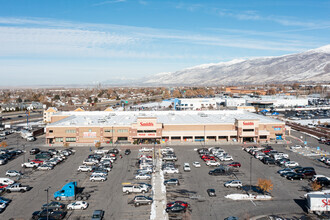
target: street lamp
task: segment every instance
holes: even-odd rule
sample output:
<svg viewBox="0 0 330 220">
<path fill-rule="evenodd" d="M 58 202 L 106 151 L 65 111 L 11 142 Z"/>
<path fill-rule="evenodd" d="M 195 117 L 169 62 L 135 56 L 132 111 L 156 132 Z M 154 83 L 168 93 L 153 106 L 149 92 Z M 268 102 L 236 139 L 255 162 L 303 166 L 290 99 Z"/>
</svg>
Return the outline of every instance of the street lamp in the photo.
<svg viewBox="0 0 330 220">
<path fill-rule="evenodd" d="M 49 190 L 51 187 L 50 186 L 46 189 L 44 190 L 47 192 L 46 201 L 46 206 L 47 204 L 46 211 L 46 219 L 48 220 L 49 219 L 48 210 L 48 204 L 49 206 L 48 201 L 48 194 Z"/>
<path fill-rule="evenodd" d="M 26 154 L 25 149 L 25 144 L 23 144 L 23 165 L 25 162 L 25 152 Z M 23 175 L 25 172 L 25 166 L 23 166 Z"/>
<path fill-rule="evenodd" d="M 250 157 L 250 192 L 252 188 L 252 157 Z"/>
</svg>

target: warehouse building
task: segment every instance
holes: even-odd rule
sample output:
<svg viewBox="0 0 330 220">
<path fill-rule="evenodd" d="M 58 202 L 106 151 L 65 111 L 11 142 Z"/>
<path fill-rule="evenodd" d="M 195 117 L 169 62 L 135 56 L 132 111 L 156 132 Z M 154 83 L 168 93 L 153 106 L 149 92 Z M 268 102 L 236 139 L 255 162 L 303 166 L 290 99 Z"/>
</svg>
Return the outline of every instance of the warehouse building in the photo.
<svg viewBox="0 0 330 220">
<path fill-rule="evenodd" d="M 85 111 L 67 112 L 60 112 L 54 113 L 51 117 L 51 122 L 46 127 L 46 139 L 48 144 L 69 142 L 82 143 L 94 143 L 98 142 L 105 143 L 119 142 L 126 143 L 139 143 L 188 142 L 212 141 L 217 142 L 237 141 L 238 142 L 262 142 L 279 139 L 283 139 L 285 135 L 285 123 L 265 116 L 247 112 L 242 110 L 226 111 L 184 111 L 180 112 L 168 111 L 130 112 L 102 112 L 98 111 L 90 112 Z"/>
</svg>

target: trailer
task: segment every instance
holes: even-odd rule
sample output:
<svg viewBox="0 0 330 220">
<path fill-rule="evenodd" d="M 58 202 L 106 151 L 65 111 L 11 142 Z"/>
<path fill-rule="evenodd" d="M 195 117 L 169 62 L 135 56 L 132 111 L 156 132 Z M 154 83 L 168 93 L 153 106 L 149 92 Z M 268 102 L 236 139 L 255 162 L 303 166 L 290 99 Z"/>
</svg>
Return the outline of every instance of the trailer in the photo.
<svg viewBox="0 0 330 220">
<path fill-rule="evenodd" d="M 329 213 L 330 209 L 330 194 L 307 194 L 307 207 L 308 213 L 314 213 L 318 215 L 322 215 L 324 213 Z"/>
</svg>

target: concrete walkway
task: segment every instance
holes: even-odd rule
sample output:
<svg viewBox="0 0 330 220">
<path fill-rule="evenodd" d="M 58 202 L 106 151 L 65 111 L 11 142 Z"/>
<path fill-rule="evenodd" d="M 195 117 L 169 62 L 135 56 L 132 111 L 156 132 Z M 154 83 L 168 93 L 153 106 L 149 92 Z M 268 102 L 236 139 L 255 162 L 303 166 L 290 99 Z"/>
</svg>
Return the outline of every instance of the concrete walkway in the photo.
<svg viewBox="0 0 330 220">
<path fill-rule="evenodd" d="M 153 197 L 153 203 L 151 207 L 151 211 L 150 220 L 166 220 L 168 219 L 168 215 L 165 210 L 166 206 L 166 188 L 164 184 L 163 185 L 164 180 L 164 176 L 163 172 L 161 168 L 162 162 L 161 158 L 157 155 L 157 160 L 156 164 L 155 171 L 152 176 Z"/>
</svg>

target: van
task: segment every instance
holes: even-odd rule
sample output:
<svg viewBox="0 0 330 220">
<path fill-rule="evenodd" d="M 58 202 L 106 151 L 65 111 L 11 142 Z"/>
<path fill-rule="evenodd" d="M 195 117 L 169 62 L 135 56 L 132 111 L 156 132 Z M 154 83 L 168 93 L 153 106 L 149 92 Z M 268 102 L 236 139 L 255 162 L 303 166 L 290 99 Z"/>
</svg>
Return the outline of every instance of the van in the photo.
<svg viewBox="0 0 330 220">
<path fill-rule="evenodd" d="M 15 183 L 16 182 L 8 178 L 0 178 L 0 184 L 6 185 L 10 185 Z"/>
</svg>

